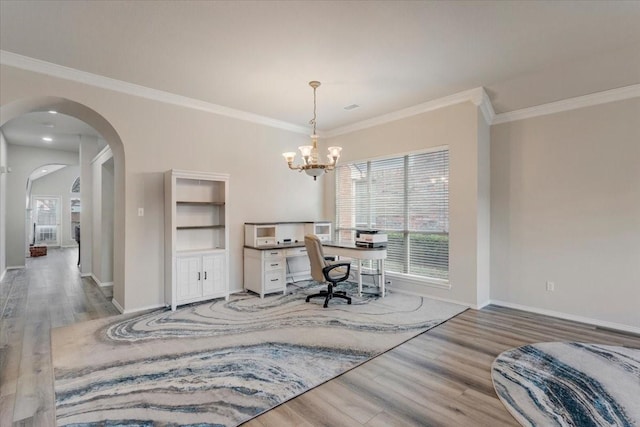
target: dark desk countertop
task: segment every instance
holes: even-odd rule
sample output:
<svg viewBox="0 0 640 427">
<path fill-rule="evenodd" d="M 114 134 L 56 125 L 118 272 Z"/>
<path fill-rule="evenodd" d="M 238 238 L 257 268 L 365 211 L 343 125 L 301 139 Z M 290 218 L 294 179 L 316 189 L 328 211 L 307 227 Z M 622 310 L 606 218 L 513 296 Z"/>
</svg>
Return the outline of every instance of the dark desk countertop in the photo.
<svg viewBox="0 0 640 427">
<path fill-rule="evenodd" d="M 316 224 L 329 223 L 332 221 L 328 221 L 321 220 L 317 221 L 286 221 L 264 222 L 246 222 L 243 224 L 248 225 L 273 225 L 296 224 Z"/>
<path fill-rule="evenodd" d="M 296 243 L 285 244 L 271 245 L 256 246 L 248 245 L 244 245 L 244 248 L 246 248 L 258 250 L 268 250 L 281 249 L 296 248 L 303 247 L 305 246 L 304 242 L 298 242 Z"/>
<path fill-rule="evenodd" d="M 321 244 L 327 247 L 333 247 L 353 249 L 365 251 L 373 251 L 387 249 L 386 247 L 379 247 L 373 248 L 356 246 L 354 241 L 342 241 L 340 242 L 326 241 Z M 278 250 L 283 249 L 304 247 L 305 246 L 304 242 L 298 242 L 296 243 L 273 245 L 258 246 L 244 245 L 244 248 L 259 250 Z"/>
</svg>

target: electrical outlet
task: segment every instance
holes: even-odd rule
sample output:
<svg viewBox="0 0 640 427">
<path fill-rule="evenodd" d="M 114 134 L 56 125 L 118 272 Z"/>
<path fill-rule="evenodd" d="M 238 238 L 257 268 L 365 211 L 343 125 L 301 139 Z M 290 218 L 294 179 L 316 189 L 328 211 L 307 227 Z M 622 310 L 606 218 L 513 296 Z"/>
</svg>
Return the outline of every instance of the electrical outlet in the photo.
<svg viewBox="0 0 640 427">
<path fill-rule="evenodd" d="M 144 217 L 144 208 L 138 208 L 138 216 L 142 217 L 143 215 Z"/>
<path fill-rule="evenodd" d="M 546 284 L 546 290 L 549 291 L 554 291 L 555 289 L 555 283 L 551 281 L 547 281 Z"/>
</svg>

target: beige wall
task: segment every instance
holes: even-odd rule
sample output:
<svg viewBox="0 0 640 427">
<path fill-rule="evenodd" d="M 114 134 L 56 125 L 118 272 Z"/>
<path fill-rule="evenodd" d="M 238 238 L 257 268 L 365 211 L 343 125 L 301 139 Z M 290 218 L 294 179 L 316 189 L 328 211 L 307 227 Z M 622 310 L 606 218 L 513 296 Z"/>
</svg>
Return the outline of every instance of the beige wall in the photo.
<svg viewBox="0 0 640 427">
<path fill-rule="evenodd" d="M 114 182 L 112 170 L 113 157 L 112 152 L 108 149 L 103 151 L 91 161 L 92 189 L 92 206 L 93 210 L 92 221 L 92 237 L 91 241 L 92 271 L 94 277 L 101 285 L 113 283 L 113 229 L 114 209 L 113 200 Z M 105 164 L 112 166 L 105 168 Z"/>
<path fill-rule="evenodd" d="M 488 260 L 489 206 L 487 199 L 489 178 L 488 159 L 488 128 L 478 108 L 470 102 L 463 103 L 358 131 L 330 138 L 325 144 L 343 146 L 342 162 L 383 157 L 441 146 L 448 145 L 450 150 L 449 198 L 450 220 L 450 290 L 404 279 L 392 278 L 392 286 L 403 289 L 476 306 L 486 303 L 488 299 L 488 268 L 479 265 L 480 260 Z M 325 196 L 325 216 L 335 222 L 335 205 L 334 201 L 335 181 L 332 174 L 331 181 L 327 180 Z"/>
<path fill-rule="evenodd" d="M 230 284 L 233 291 L 242 289 L 242 263 L 243 223 L 255 221 L 312 220 L 321 218 L 322 178 L 315 183 L 311 178 L 288 170 L 281 154 L 307 142 L 307 136 L 265 126 L 123 94 L 9 67 L 3 65 L 0 69 L 0 105 L 5 106 L 23 98 L 50 96 L 69 99 L 89 107 L 105 118 L 115 130 L 123 143 L 125 164 L 124 247 L 115 249 L 125 256 L 123 290 L 118 289 L 118 278 L 114 276 L 114 297 L 127 311 L 163 304 L 164 197 L 162 173 L 170 168 L 230 173 L 229 211 L 230 221 Z M 146 212 L 142 218 L 137 215 L 139 206 Z"/>
<path fill-rule="evenodd" d="M 513 304 L 620 325 L 640 328 L 640 98 L 617 102 L 493 126 L 491 136 L 491 298 Z M 546 281 L 555 282 L 555 292 L 546 291 Z"/>
<path fill-rule="evenodd" d="M 0 172 L 0 281 L 3 278 L 6 267 L 6 190 L 7 172 Z M 0 168 L 7 168 L 7 163 L 6 142 L 4 136 L 0 128 Z"/>
</svg>

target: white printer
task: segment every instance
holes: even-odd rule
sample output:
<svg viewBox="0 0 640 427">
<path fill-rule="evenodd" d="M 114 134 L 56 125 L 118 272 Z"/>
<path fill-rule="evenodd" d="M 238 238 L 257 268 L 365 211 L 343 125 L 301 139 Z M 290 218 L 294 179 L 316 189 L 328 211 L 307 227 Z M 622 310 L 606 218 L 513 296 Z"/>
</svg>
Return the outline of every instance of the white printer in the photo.
<svg viewBox="0 0 640 427">
<path fill-rule="evenodd" d="M 374 248 L 383 247 L 387 247 L 387 234 L 380 232 L 377 230 L 356 230 L 356 237 L 355 242 L 356 246 Z"/>
</svg>

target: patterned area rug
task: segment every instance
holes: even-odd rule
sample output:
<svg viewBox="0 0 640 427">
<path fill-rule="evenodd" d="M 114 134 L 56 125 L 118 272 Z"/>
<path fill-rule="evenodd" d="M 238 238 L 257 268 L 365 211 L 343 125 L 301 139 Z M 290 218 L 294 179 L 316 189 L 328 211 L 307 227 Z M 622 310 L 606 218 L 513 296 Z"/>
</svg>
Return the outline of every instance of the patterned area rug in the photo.
<svg viewBox="0 0 640 427">
<path fill-rule="evenodd" d="M 160 310 L 137 316 L 120 316 L 77 324 L 52 330 L 52 339 L 57 421 L 59 425 L 101 426 L 106 425 L 178 425 L 223 426 L 237 425 L 342 373 L 382 353 L 464 311 L 466 307 L 392 292 L 385 299 L 372 296 L 354 297 L 351 306 L 340 300 L 332 300 L 327 310 L 322 308 L 323 299 L 319 298 L 305 304 L 305 296 L 327 287 L 311 283 L 304 287 L 290 286 L 286 295 L 278 294 L 260 298 L 252 294 L 233 294 L 229 301 L 219 300 L 180 308 L 176 311 Z M 357 287 L 350 285 L 349 295 L 357 295 Z"/>
<path fill-rule="evenodd" d="M 495 389 L 500 399 L 517 421 L 526 426 L 640 426 L 640 349 L 570 342 L 551 342 L 524 346 L 504 352 L 497 357 L 492 366 L 492 377 Z"/>
</svg>

